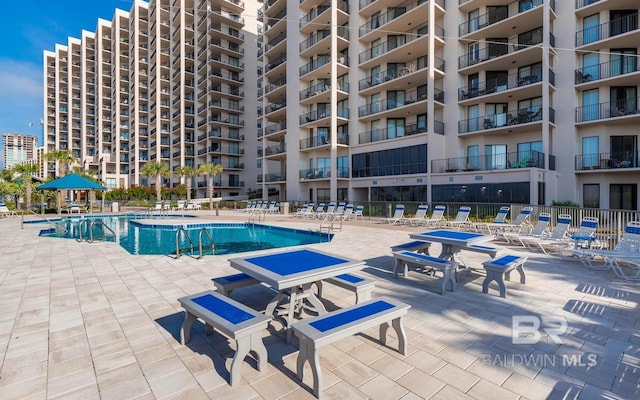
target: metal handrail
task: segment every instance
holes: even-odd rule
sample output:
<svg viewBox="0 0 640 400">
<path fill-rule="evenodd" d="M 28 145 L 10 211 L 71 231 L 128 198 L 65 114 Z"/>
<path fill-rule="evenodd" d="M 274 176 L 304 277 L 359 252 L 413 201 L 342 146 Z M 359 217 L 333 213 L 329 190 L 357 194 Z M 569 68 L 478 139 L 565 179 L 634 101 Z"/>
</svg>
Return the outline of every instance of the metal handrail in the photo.
<svg viewBox="0 0 640 400">
<path fill-rule="evenodd" d="M 175 236 L 176 250 L 176 259 L 177 259 L 181 256 L 181 252 L 179 246 L 179 236 L 180 232 L 183 232 L 186 239 L 190 244 L 191 246 L 190 250 L 191 252 L 192 257 L 193 255 L 194 244 L 193 242 L 187 233 L 184 227 L 180 227 L 176 232 Z"/>
<path fill-rule="evenodd" d="M 203 228 L 200 229 L 198 237 L 199 247 L 199 254 L 198 259 L 200 259 L 204 257 L 203 248 L 203 233 L 207 236 L 211 244 L 211 250 L 212 256 L 214 253 L 214 249 L 215 247 L 213 239 L 211 235 L 207 229 L 203 227 Z"/>
<path fill-rule="evenodd" d="M 87 219 L 82 219 L 78 225 L 79 237 L 78 241 L 81 242 L 84 240 L 82 232 L 83 232 L 82 227 L 83 229 L 83 225 L 88 224 L 90 221 Z M 90 230 L 90 226 L 86 229 Z"/>
<path fill-rule="evenodd" d="M 107 236 L 105 233 L 105 229 L 110 232 L 113 236 L 115 239 L 116 235 L 115 232 L 109 227 L 101 220 L 94 220 L 96 219 L 92 220 L 89 226 L 89 238 L 88 242 L 93 244 L 94 240 L 93 231 L 93 227 L 97 225 L 101 230 L 103 240 L 106 241 Z"/>
<path fill-rule="evenodd" d="M 21 229 L 24 229 L 24 219 L 25 211 L 26 211 L 42 218 L 49 223 L 53 225 L 57 228 L 61 229 L 63 234 L 68 232 L 68 229 L 63 225 L 50 220 L 42 215 L 37 213 L 32 210 L 23 210 L 23 212 L 21 215 Z"/>
</svg>

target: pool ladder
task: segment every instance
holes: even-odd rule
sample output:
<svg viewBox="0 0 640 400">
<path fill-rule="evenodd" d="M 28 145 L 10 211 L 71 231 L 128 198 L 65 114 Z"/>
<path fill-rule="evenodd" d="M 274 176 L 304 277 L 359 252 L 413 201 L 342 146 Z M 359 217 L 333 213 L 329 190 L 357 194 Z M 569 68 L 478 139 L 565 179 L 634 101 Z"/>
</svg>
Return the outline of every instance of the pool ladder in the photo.
<svg viewBox="0 0 640 400">
<path fill-rule="evenodd" d="M 180 256 L 188 251 L 190 251 L 192 258 L 194 255 L 194 248 L 195 246 L 191 238 L 187 233 L 184 227 L 180 227 L 176 232 L 175 236 L 176 250 L 175 257 L 177 260 Z M 207 237 L 209 241 L 212 255 L 214 254 L 214 250 L 215 246 L 211 235 L 207 229 L 203 227 L 199 230 L 198 235 L 198 248 L 199 252 L 197 257 L 194 258 L 199 259 L 204 257 L 204 250 L 209 251 L 209 248 L 204 249 L 203 242 L 203 236 Z M 180 232 L 189 244 L 190 248 L 180 249 Z"/>
<path fill-rule="evenodd" d="M 262 222 L 266 220 L 266 214 L 267 213 L 262 210 L 255 210 L 257 211 L 252 211 L 249 216 L 248 223 L 254 224 L 254 223 L 258 222 L 258 223 Z"/>
<path fill-rule="evenodd" d="M 95 238 L 93 233 L 95 227 L 99 234 L 98 238 L 100 238 L 104 241 L 106 241 L 108 231 L 114 239 L 116 236 L 115 232 L 105 224 L 102 220 L 94 219 L 85 219 L 80 222 L 79 227 L 79 242 L 85 241 L 93 244 Z M 89 237 L 85 239 L 82 234 L 84 226 L 87 226 Z"/>
</svg>

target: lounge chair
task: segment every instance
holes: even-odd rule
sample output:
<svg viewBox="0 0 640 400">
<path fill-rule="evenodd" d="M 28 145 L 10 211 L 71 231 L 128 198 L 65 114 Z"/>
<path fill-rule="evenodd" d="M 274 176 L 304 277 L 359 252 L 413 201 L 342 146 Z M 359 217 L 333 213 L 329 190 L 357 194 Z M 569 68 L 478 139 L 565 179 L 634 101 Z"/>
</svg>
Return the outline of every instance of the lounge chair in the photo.
<svg viewBox="0 0 640 400">
<path fill-rule="evenodd" d="M 503 236 L 503 234 L 508 232 L 525 233 L 530 232 L 531 224 L 529 220 L 533 207 L 523 207 L 513 223 L 508 223 L 500 224 L 496 232 L 496 238 Z"/>
<path fill-rule="evenodd" d="M 154 212 L 155 211 L 162 213 L 163 209 L 163 203 L 159 201 L 158 200 L 155 204 Z"/>
<path fill-rule="evenodd" d="M 536 237 L 530 234 L 523 234 L 519 236 L 519 240 L 523 246 L 527 247 L 531 247 L 533 245 L 537 245 L 541 241 L 546 240 L 555 241 L 566 240 L 566 236 L 572 220 L 571 214 L 562 214 L 558 216 L 555 228 L 547 235 L 543 235 L 539 237 Z"/>
<path fill-rule="evenodd" d="M 503 237 L 509 242 L 527 247 L 529 242 L 544 239 L 548 239 L 549 235 L 548 228 L 551 218 L 550 213 L 543 212 L 539 214 L 537 223 L 529 233 L 511 233 L 507 232 L 503 234 Z"/>
<path fill-rule="evenodd" d="M 322 219 L 322 218 L 326 218 L 332 215 L 334 212 L 336 208 L 336 203 L 334 202 L 330 202 L 327 206 L 326 208 L 318 217 Z"/>
<path fill-rule="evenodd" d="M 333 210 L 333 215 L 336 216 L 342 217 L 343 214 L 346 206 L 346 203 L 344 202 L 339 202 L 334 211 Z"/>
<path fill-rule="evenodd" d="M 598 218 L 592 217 L 583 217 L 580 224 L 578 231 L 574 234 L 568 237 L 564 237 L 560 239 L 545 239 L 532 242 L 533 244 L 541 249 L 543 253 L 548 254 L 548 251 L 560 252 L 567 249 L 573 248 L 577 249 L 584 246 L 592 247 L 591 246 L 595 240 L 595 232 L 599 224 Z"/>
<path fill-rule="evenodd" d="M 313 218 L 313 217 L 315 214 L 315 204 L 313 203 L 309 203 L 307 209 L 301 215 L 302 218 Z"/>
<path fill-rule="evenodd" d="M 186 210 L 192 210 L 190 211 L 194 210 L 194 203 L 191 201 L 189 201 L 186 206 Z"/>
<path fill-rule="evenodd" d="M 67 211 L 70 214 L 76 213 L 80 214 L 81 213 L 81 209 L 80 205 L 76 204 L 71 204 Z"/>
<path fill-rule="evenodd" d="M 414 217 L 406 218 L 405 217 L 404 222 L 411 225 L 412 226 L 418 226 L 424 224 L 422 223 L 426 223 L 426 219 L 425 219 L 429 206 L 425 204 L 423 204 L 418 206 L 416 213 Z"/>
<path fill-rule="evenodd" d="M 355 214 L 354 209 L 354 205 L 350 203 L 345 206 L 343 214 L 341 216 L 342 219 L 345 220 L 350 220 Z"/>
<path fill-rule="evenodd" d="M 605 270 L 612 269 L 617 276 L 625 280 L 634 281 L 640 280 L 640 221 L 631 221 L 626 225 L 624 234 L 620 238 L 614 249 L 610 250 L 606 250 L 583 248 L 579 248 L 568 251 L 569 255 L 576 257 L 579 260 L 588 268 L 596 270 Z M 626 272 L 630 267 L 632 270 L 632 275 Z M 595 261 L 600 259 L 602 263 Z"/>
<path fill-rule="evenodd" d="M 306 212 L 309 206 L 308 204 L 304 204 L 301 208 L 297 209 L 295 212 L 291 214 L 291 217 L 296 218 L 300 218 L 304 216 L 303 214 Z"/>
<path fill-rule="evenodd" d="M 404 214 L 405 206 L 401 204 L 399 204 L 395 206 L 393 217 L 387 218 L 387 223 L 392 224 L 398 224 L 403 222 L 404 218 Z"/>
<path fill-rule="evenodd" d="M 455 219 L 451 221 L 444 221 L 443 224 L 444 226 L 452 228 L 456 228 L 458 230 L 469 223 L 469 216 L 471 211 L 471 207 L 467 206 L 461 206 L 458 211 Z"/>
<path fill-rule="evenodd" d="M 363 214 L 364 210 L 364 206 L 362 205 L 357 205 L 355 209 L 353 219 L 356 220 L 357 220 L 359 216 L 360 218 L 364 219 L 364 215 Z"/>
<path fill-rule="evenodd" d="M 506 223 L 506 218 L 510 211 L 510 206 L 502 206 L 499 210 L 494 219 L 493 222 L 477 222 L 472 224 L 472 228 L 478 232 L 486 230 L 488 234 L 492 234 L 491 229 L 498 228 L 502 226 Z"/>
<path fill-rule="evenodd" d="M 0 216 L 4 217 L 8 217 L 17 215 L 15 211 L 13 210 L 7 209 L 9 208 L 5 205 L 7 204 L 0 204 Z"/>
<path fill-rule="evenodd" d="M 186 201 L 182 200 L 178 200 L 176 208 L 173 210 L 180 211 L 184 210 Z"/>
<path fill-rule="evenodd" d="M 444 214 L 446 210 L 446 206 L 442 205 L 437 205 L 436 207 L 435 205 L 432 215 L 428 218 L 426 218 L 424 223 L 426 226 L 433 227 L 437 226 L 440 223 L 444 220 Z"/>
<path fill-rule="evenodd" d="M 194 210 L 201 210 L 202 208 L 201 203 L 199 202 L 194 202 L 193 207 Z"/>
</svg>

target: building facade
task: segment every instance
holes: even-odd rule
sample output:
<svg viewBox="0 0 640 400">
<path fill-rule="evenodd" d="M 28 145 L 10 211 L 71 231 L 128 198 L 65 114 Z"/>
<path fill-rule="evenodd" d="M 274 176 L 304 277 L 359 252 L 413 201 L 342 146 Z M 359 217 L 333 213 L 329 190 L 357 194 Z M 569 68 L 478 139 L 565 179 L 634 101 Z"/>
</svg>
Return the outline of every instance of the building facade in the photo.
<svg viewBox="0 0 640 400">
<path fill-rule="evenodd" d="M 3 133 L 3 169 L 11 169 L 15 164 L 32 163 L 37 161 L 38 138 L 35 136 L 17 133 Z"/>
<path fill-rule="evenodd" d="M 638 3 L 633 0 L 521 0 L 513 1 L 459 0 L 355 1 L 333 0 L 267 0 L 259 4 L 229 0 L 155 0 L 135 3 L 129 12 L 117 10 L 112 21 L 99 20 L 95 33 L 88 32 L 45 54 L 45 146 L 48 150 L 68 148 L 110 188 L 150 183 L 138 171 L 148 161 L 164 161 L 172 168 L 209 162 L 223 165 L 224 174 L 216 179 L 216 191 L 222 196 L 243 195 L 254 189 L 262 189 L 263 197 L 293 201 L 450 201 L 549 204 L 553 201 L 572 201 L 588 207 L 637 209 L 639 168 L 637 143 L 638 107 Z M 173 186 L 185 180 L 175 174 L 162 183 Z M 205 179 L 195 177 L 198 194 L 204 195 Z M 50 163 L 47 170 L 55 174 L 56 164 Z"/>
</svg>

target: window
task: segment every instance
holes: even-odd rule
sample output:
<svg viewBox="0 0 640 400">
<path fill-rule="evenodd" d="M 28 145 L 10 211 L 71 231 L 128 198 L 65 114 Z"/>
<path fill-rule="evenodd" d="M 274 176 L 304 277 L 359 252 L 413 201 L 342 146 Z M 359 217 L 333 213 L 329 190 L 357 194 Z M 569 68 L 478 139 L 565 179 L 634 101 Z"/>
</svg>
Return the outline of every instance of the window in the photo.
<svg viewBox="0 0 640 400">
<path fill-rule="evenodd" d="M 610 141 L 610 159 L 613 167 L 636 167 L 638 162 L 637 157 L 637 136 L 633 135 L 627 136 L 611 136 Z"/>
<path fill-rule="evenodd" d="M 343 156 L 341 157 L 337 157 L 337 177 L 340 178 L 349 178 L 349 173 L 348 156 Z"/>
<path fill-rule="evenodd" d="M 517 143 L 518 163 L 522 163 L 524 167 L 533 166 L 542 168 L 544 165 L 544 161 L 542 155 L 542 141 L 534 141 L 536 142 Z"/>
<path fill-rule="evenodd" d="M 331 176 L 331 159 L 329 158 L 318 158 L 317 161 L 317 172 L 316 177 L 319 178 L 327 178 Z"/>
<path fill-rule="evenodd" d="M 630 210 L 637 210 L 637 184 L 611 184 L 609 188 L 609 202 L 610 200 L 609 208 L 613 209 Z"/>
<path fill-rule="evenodd" d="M 600 184 L 583 184 L 583 206 L 586 208 L 600 208 Z"/>
<path fill-rule="evenodd" d="M 382 135 L 381 126 L 381 122 L 378 118 L 378 120 L 375 120 L 371 121 L 371 141 L 375 142 L 381 140 L 381 133 Z"/>
<path fill-rule="evenodd" d="M 600 40 L 599 21 L 599 14 L 594 14 L 583 19 L 582 43 L 578 43 L 578 45 L 591 43 Z"/>
<path fill-rule="evenodd" d="M 542 40 L 543 31 L 542 27 L 540 27 L 524 33 L 518 35 L 518 39 L 519 49 L 521 49 L 537 44 L 541 43 L 543 39 Z"/>
<path fill-rule="evenodd" d="M 540 81 L 542 77 L 542 62 L 533 64 L 521 67 L 518 70 L 518 85 L 520 86 L 524 84 L 528 84 Z"/>
<path fill-rule="evenodd" d="M 488 46 L 488 52 L 489 58 L 495 58 L 504 55 L 508 53 L 508 38 L 487 38 Z"/>
<path fill-rule="evenodd" d="M 485 117 L 483 125 L 484 129 L 489 129 L 497 127 L 505 126 L 507 124 L 507 120 L 506 116 L 508 105 L 507 103 L 487 103 L 485 106 Z"/>
<path fill-rule="evenodd" d="M 473 42 L 468 44 L 468 63 L 469 65 L 476 64 L 479 60 L 479 42 Z"/>
<path fill-rule="evenodd" d="M 427 173 L 427 144 L 421 145 L 356 154 L 352 155 L 352 177 L 366 177 L 423 173 Z"/>
<path fill-rule="evenodd" d="M 487 6 L 488 23 L 491 24 L 495 23 L 508 17 L 508 6 Z"/>
<path fill-rule="evenodd" d="M 329 202 L 330 200 L 330 189 L 326 188 L 318 188 L 317 190 L 316 188 L 317 201 L 320 202 Z"/>
<path fill-rule="evenodd" d="M 507 166 L 507 145 L 485 145 L 485 164 L 488 170 L 497 169 L 505 169 Z"/>
<path fill-rule="evenodd" d="M 636 70 L 637 58 L 636 49 L 611 49 L 610 58 L 610 75 L 613 76 L 635 72 Z"/>
<path fill-rule="evenodd" d="M 471 145 L 467 147 L 467 169 L 469 169 L 478 170 L 479 168 L 480 163 L 479 154 L 479 146 L 477 145 Z"/>
<path fill-rule="evenodd" d="M 377 40 L 372 41 L 371 46 L 371 51 L 370 49 L 371 54 L 371 58 L 374 58 L 380 55 L 382 48 L 381 39 L 375 39 Z"/>
<path fill-rule="evenodd" d="M 479 105 L 473 105 L 468 107 L 468 117 L 467 132 L 474 132 L 478 130 L 479 109 Z"/>
<path fill-rule="evenodd" d="M 418 114 L 416 120 L 416 124 L 417 132 L 415 133 L 422 133 L 427 131 L 427 115 L 425 114 Z"/>
<path fill-rule="evenodd" d="M 479 29 L 479 9 L 471 10 L 468 14 L 468 29 L 467 33 L 470 33 L 475 31 Z"/>
<path fill-rule="evenodd" d="M 634 10 L 610 10 L 610 35 L 613 36 L 618 35 L 638 29 L 638 9 Z"/>
<path fill-rule="evenodd" d="M 589 169 L 595 166 L 599 167 L 600 163 L 599 158 L 599 136 L 592 136 L 588 137 L 582 137 L 582 169 Z"/>
<path fill-rule="evenodd" d="M 387 109 L 393 109 L 404 105 L 405 103 L 405 91 L 388 91 L 387 94 Z"/>
<path fill-rule="evenodd" d="M 316 145 L 319 146 L 329 144 L 330 141 L 329 136 L 329 128 L 327 127 L 318 127 L 317 130 L 317 141 Z"/>
<path fill-rule="evenodd" d="M 637 86 L 630 86 L 628 87 L 611 87 L 610 93 L 611 111 L 611 116 L 618 116 L 636 113 Z"/>
<path fill-rule="evenodd" d="M 595 120 L 599 118 L 599 91 L 596 87 L 596 89 L 587 90 L 582 92 L 582 103 L 581 114 L 579 117 L 578 121 L 588 121 Z"/>
<path fill-rule="evenodd" d="M 599 63 L 599 52 L 594 52 L 583 55 L 583 60 L 582 81 L 596 80 L 600 78 L 599 74 L 600 70 Z M 614 67 L 612 62 L 611 67 L 611 73 L 613 76 L 613 69 Z M 579 81 L 578 83 L 583 83 Z"/>
<path fill-rule="evenodd" d="M 405 118 L 388 118 L 387 121 L 387 134 L 388 138 L 392 138 L 403 137 L 405 136 Z"/>
<path fill-rule="evenodd" d="M 379 65 L 372 68 L 371 69 L 371 77 L 370 86 L 374 86 L 380 83 L 381 81 L 380 72 L 381 74 L 381 68 Z"/>
<path fill-rule="evenodd" d="M 406 39 L 405 35 L 389 35 L 387 39 L 387 51 L 393 50 L 394 49 L 405 44 L 406 40 Z"/>
<path fill-rule="evenodd" d="M 371 95 L 370 112 L 372 114 L 377 113 L 381 111 L 380 109 L 381 95 L 380 93 L 376 93 Z"/>
<path fill-rule="evenodd" d="M 486 71 L 486 90 L 488 93 L 505 90 L 507 89 L 508 79 L 508 71 Z"/>
</svg>

